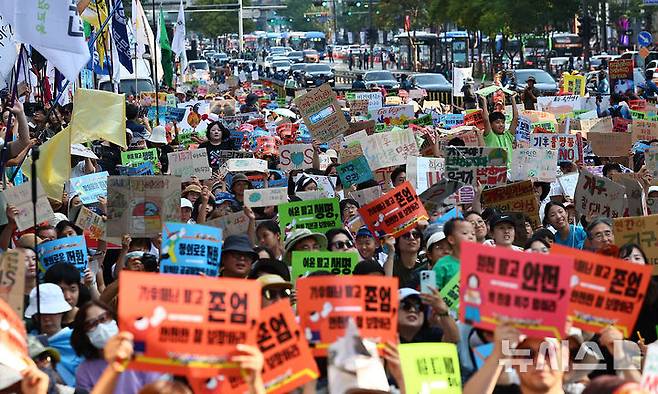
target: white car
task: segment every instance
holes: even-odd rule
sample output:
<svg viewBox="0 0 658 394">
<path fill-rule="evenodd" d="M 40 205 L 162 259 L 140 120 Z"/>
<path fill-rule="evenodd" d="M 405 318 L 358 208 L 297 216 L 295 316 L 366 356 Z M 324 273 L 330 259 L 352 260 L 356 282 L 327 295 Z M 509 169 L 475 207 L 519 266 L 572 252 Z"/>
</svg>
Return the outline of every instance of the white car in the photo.
<svg viewBox="0 0 658 394">
<path fill-rule="evenodd" d="M 277 71 L 282 71 L 287 72 L 289 71 L 291 66 L 291 62 L 290 61 L 286 59 L 287 60 L 281 60 L 273 61 L 272 64 L 272 68 L 276 70 Z"/>
<path fill-rule="evenodd" d="M 210 81 L 210 70 L 208 62 L 205 60 L 194 60 L 189 62 L 185 74 L 185 81 L 199 80 Z"/>
</svg>

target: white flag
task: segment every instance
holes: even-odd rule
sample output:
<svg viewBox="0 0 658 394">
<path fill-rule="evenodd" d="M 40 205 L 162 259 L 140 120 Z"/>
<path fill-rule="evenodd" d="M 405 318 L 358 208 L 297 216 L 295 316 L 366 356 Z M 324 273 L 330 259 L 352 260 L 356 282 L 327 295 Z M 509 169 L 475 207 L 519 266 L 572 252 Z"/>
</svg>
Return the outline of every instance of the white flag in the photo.
<svg viewBox="0 0 658 394">
<path fill-rule="evenodd" d="M 461 91 L 464 85 L 464 81 L 469 78 L 472 78 L 472 67 L 462 68 L 453 67 L 453 97 L 463 97 L 464 93 Z"/>
<path fill-rule="evenodd" d="M 17 40 L 31 46 L 41 53 L 45 58 L 53 63 L 67 79 L 74 81 L 77 77 L 80 71 L 89 60 L 90 54 L 84 35 L 81 20 L 78 14 L 75 0 L 70 0 L 51 2 L 48 8 L 44 8 L 44 2 L 37 0 L 21 0 L 20 5 L 15 4 L 15 15 L 14 20 L 20 22 L 13 25 L 14 30 Z"/>
<path fill-rule="evenodd" d="M 184 9 L 183 0 L 180 1 L 178 16 L 176 24 L 174 30 L 174 34 L 171 46 L 173 54 L 179 57 L 185 50 L 185 40 L 186 30 Z"/>
<path fill-rule="evenodd" d="M 11 77 L 11 72 L 18 56 L 18 47 L 10 26 L 9 18 L 4 17 L 0 9 L 0 88 L 4 88 L 8 84 Z"/>
<path fill-rule="evenodd" d="M 152 29 L 149 23 L 142 6 L 139 0 L 132 0 L 132 17 L 134 37 L 137 44 L 137 57 L 141 59 L 146 52 L 145 47 L 148 44 L 149 52 L 153 59 L 154 53 L 158 50 L 159 45 L 156 47 L 155 37 Z M 161 76 L 163 75 L 162 65 L 161 67 L 159 52 L 154 54 L 158 57 L 156 64 L 156 75 Z M 158 84 L 158 78 L 154 78 L 154 82 Z"/>
</svg>

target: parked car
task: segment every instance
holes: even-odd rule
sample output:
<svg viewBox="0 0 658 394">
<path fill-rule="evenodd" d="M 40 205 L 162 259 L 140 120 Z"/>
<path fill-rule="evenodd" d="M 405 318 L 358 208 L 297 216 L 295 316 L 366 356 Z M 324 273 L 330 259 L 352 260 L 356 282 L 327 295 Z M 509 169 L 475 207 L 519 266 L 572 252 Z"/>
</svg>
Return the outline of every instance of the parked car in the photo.
<svg viewBox="0 0 658 394">
<path fill-rule="evenodd" d="M 218 53 L 214 55 L 213 56 L 213 60 L 214 64 L 223 66 L 224 65 L 230 60 L 229 56 L 225 53 Z"/>
<path fill-rule="evenodd" d="M 287 73 L 290 69 L 291 64 L 289 60 L 277 60 L 272 62 L 272 68 L 276 70 L 277 72 L 282 71 Z"/>
<path fill-rule="evenodd" d="M 422 74 L 417 74 L 412 76 L 410 80 L 411 83 L 414 88 L 423 89 L 429 92 L 429 91 L 452 92 L 452 86 L 451 82 L 446 79 L 445 76 L 439 73 L 424 73 Z"/>
<path fill-rule="evenodd" d="M 301 83 L 303 87 L 308 87 L 321 85 L 323 83 L 328 83 L 332 86 L 336 85 L 335 84 L 335 77 L 334 70 L 327 64 L 312 63 L 310 64 L 305 64 L 302 76 L 303 76 Z"/>
<path fill-rule="evenodd" d="M 529 77 L 534 77 L 536 81 L 535 86 L 542 95 L 555 95 L 558 91 L 558 85 L 551 75 L 544 70 L 536 69 L 519 69 L 514 71 L 514 79 L 516 83 L 516 88 L 518 92 L 522 92 L 526 88 L 527 84 L 526 82 Z"/>
<path fill-rule="evenodd" d="M 319 53 L 315 50 L 310 49 L 308 50 L 304 50 L 303 53 L 304 58 L 304 62 L 309 63 L 315 63 L 319 62 L 320 58 L 320 57 Z"/>
<path fill-rule="evenodd" d="M 389 70 L 385 70 L 383 71 L 372 71 L 366 72 L 364 76 L 364 80 L 365 84 L 368 89 L 372 88 L 376 86 L 383 87 L 387 89 L 397 89 L 401 86 L 397 80 Z"/>
<path fill-rule="evenodd" d="M 288 52 L 287 58 L 293 63 L 303 63 L 304 61 L 304 53 L 301 51 L 293 51 L 289 53 Z"/>
</svg>

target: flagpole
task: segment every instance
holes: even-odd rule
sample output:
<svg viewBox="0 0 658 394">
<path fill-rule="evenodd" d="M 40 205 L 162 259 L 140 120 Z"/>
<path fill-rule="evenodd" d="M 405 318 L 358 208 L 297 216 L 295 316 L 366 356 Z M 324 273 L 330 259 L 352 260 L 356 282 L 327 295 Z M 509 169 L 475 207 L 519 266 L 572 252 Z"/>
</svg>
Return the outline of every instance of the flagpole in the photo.
<svg viewBox="0 0 658 394">
<path fill-rule="evenodd" d="M 155 125 L 159 125 L 159 87 L 158 66 L 157 49 L 156 49 L 159 44 L 160 43 L 155 41 L 160 39 L 158 30 L 158 34 L 154 38 L 154 48 L 151 48 L 152 54 L 153 63 L 155 72 L 155 88 L 156 96 L 155 94 L 156 110 Z M 155 0 L 152 0 L 152 22 L 157 30 L 159 25 L 156 23 Z"/>
</svg>

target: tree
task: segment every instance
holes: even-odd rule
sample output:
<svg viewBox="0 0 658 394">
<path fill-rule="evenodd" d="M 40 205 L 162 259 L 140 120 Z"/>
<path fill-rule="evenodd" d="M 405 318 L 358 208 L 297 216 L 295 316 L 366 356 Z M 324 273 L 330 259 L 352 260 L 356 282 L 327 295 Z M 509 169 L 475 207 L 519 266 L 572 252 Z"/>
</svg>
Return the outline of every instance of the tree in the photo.
<svg viewBox="0 0 658 394">
<path fill-rule="evenodd" d="M 307 20 L 305 14 L 317 9 L 319 7 L 314 7 L 311 1 L 305 0 L 289 0 L 286 2 L 287 8 L 283 9 L 277 11 L 277 15 L 283 16 L 289 18 L 289 26 L 292 31 L 312 31 L 321 29 L 321 25 L 316 18 L 312 17 Z"/>
<path fill-rule="evenodd" d="M 225 12 L 197 12 L 186 15 L 188 19 L 187 25 L 189 30 L 197 32 L 207 37 L 216 37 L 225 34 L 238 32 L 238 14 L 237 9 L 235 11 Z M 235 4 L 235 0 L 195 0 L 195 6 L 230 4 Z M 255 25 L 250 19 L 244 19 L 244 31 L 247 32 L 254 30 Z M 251 1 L 245 0 L 244 5 L 249 5 Z"/>
</svg>

